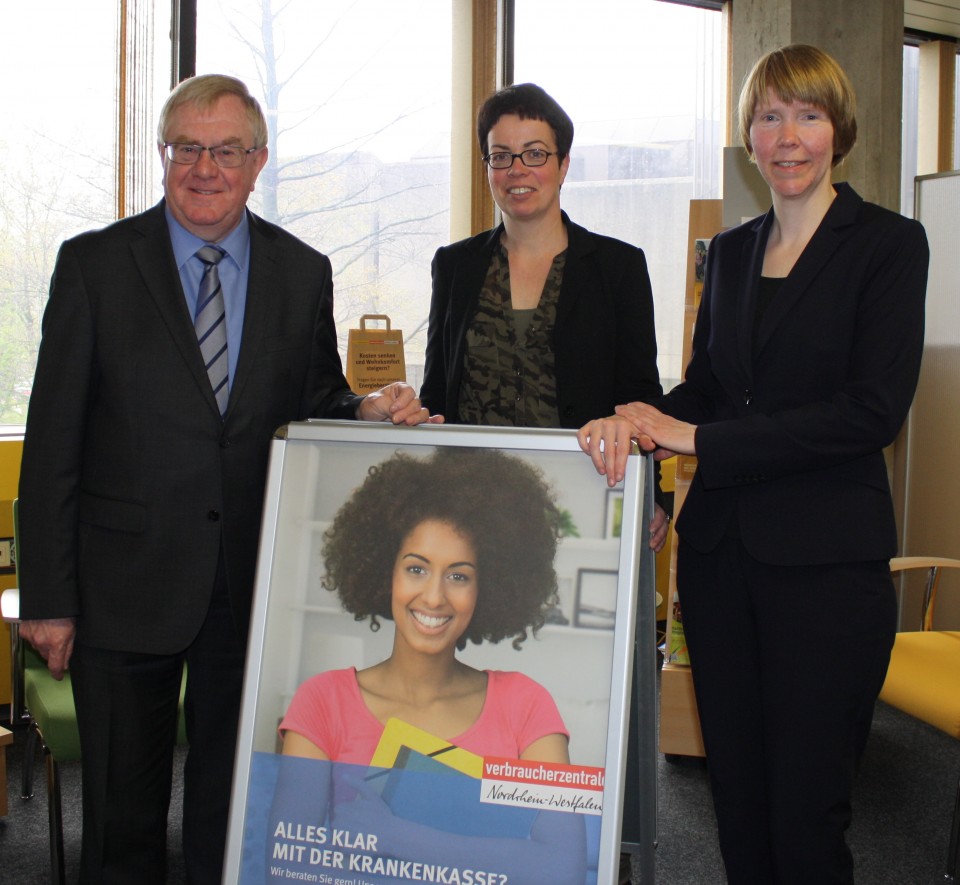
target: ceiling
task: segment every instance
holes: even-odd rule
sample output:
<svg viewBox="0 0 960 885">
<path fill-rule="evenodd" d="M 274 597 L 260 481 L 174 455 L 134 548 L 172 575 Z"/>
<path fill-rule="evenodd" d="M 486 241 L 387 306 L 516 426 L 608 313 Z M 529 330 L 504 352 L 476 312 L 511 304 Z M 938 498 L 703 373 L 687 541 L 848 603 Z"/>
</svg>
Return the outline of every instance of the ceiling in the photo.
<svg viewBox="0 0 960 885">
<path fill-rule="evenodd" d="M 917 30 L 960 38 L 960 0 L 905 0 L 905 28 L 913 30 Z"/>
</svg>

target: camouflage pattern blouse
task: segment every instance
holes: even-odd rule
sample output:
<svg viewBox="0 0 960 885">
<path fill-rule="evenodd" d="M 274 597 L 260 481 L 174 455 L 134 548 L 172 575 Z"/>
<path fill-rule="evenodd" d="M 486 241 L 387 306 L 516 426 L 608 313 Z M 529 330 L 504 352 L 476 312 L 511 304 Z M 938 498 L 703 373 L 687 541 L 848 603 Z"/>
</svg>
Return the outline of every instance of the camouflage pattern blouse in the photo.
<svg viewBox="0 0 960 885">
<path fill-rule="evenodd" d="M 512 308 L 508 257 L 504 246 L 500 243 L 494 251 L 484 284 L 481 289 L 476 313 L 468 329 L 459 401 L 460 420 L 465 424 L 531 427 L 559 427 L 553 337 L 557 305 L 566 255 L 566 250 L 555 257 L 538 304 L 528 321 Z"/>
</svg>

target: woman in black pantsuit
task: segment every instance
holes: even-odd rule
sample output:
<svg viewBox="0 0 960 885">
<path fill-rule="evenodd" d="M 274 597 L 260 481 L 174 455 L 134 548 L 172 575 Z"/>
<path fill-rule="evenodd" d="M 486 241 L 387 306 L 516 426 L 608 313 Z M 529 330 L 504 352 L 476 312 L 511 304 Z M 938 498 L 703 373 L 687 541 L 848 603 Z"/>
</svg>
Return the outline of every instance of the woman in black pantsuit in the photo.
<svg viewBox="0 0 960 885">
<path fill-rule="evenodd" d="M 673 453 L 697 455 L 698 469 L 676 526 L 679 538 L 678 581 L 725 866 L 731 885 L 853 883 L 853 862 L 846 842 L 853 774 L 886 669 L 896 626 L 896 607 L 888 563 L 898 546 L 883 449 L 893 441 L 911 404 L 920 366 L 928 250 L 921 225 L 863 200 L 846 184 L 832 185 L 830 170 L 846 157 L 856 138 L 853 89 L 837 62 L 813 46 L 793 45 L 764 55 L 747 78 L 740 98 L 739 117 L 743 142 L 771 190 L 773 208 L 764 216 L 719 235 L 711 242 L 691 361 L 684 382 L 654 406 L 635 402 L 581 428 L 581 444 L 611 484 L 620 477 L 631 436 L 664 458 Z"/>
</svg>

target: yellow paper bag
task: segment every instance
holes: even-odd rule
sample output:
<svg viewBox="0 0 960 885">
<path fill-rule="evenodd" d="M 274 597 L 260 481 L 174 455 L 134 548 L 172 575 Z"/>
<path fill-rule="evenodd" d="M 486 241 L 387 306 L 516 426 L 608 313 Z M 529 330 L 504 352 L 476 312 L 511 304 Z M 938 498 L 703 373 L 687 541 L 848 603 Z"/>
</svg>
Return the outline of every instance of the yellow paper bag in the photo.
<svg viewBox="0 0 960 885">
<path fill-rule="evenodd" d="M 349 330 L 346 375 L 349 386 L 355 393 L 362 394 L 375 391 L 392 382 L 406 380 L 402 330 L 391 330 L 389 316 L 369 314 L 360 317 L 360 328 Z M 386 328 L 367 328 L 367 321 L 383 321 Z"/>
</svg>

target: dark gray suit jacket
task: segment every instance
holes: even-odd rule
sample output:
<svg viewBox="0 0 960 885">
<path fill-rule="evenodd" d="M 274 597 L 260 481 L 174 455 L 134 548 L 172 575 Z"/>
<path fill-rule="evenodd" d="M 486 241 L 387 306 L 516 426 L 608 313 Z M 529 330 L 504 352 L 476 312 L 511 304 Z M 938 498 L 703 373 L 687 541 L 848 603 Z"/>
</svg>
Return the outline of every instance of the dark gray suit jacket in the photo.
<svg viewBox="0 0 960 885">
<path fill-rule="evenodd" d="M 242 341 L 227 412 L 221 421 L 202 361 L 177 271 L 162 203 L 147 212 L 64 242 L 56 262 L 28 418 L 20 482 L 21 612 L 26 619 L 78 616 L 78 638 L 97 647 L 165 654 L 178 652 L 191 642 L 205 618 L 222 543 L 229 591 L 243 636 L 249 616 L 269 446 L 275 430 L 287 422 L 312 417 L 353 418 L 360 399 L 349 390 L 342 373 L 333 321 L 331 267 L 327 258 L 279 228 L 250 214 L 250 270 Z"/>
<path fill-rule="evenodd" d="M 736 531 L 753 557 L 772 565 L 811 565 L 888 559 L 897 552 L 897 537 L 883 449 L 893 441 L 907 415 L 917 383 L 923 346 L 928 247 L 921 224 L 862 200 L 849 186 L 841 184 L 826 216 L 763 316 L 755 345 L 753 327 L 758 286 L 773 213 L 720 234 L 710 243 L 703 296 L 695 327 L 692 358 L 684 380 L 659 403 L 671 415 L 696 424 L 698 468 L 676 526 L 681 539 L 703 553 L 713 549 L 736 520 Z"/>
</svg>

